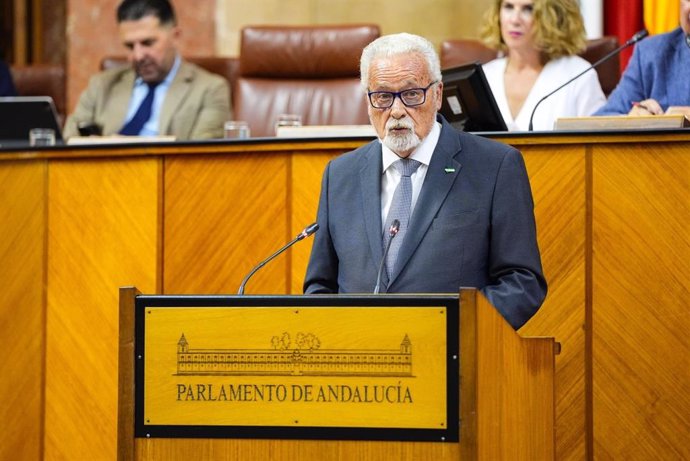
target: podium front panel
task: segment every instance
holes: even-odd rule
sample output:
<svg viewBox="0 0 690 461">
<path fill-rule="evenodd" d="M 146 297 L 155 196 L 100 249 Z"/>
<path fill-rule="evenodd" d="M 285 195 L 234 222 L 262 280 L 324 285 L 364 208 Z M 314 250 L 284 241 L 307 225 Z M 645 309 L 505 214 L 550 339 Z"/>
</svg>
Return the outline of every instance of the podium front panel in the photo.
<svg viewBox="0 0 690 461">
<path fill-rule="evenodd" d="M 136 300 L 135 347 L 135 435 L 139 437 L 252 438 L 295 439 L 458 441 L 458 296 L 427 295 L 338 296 L 138 296 Z"/>
</svg>

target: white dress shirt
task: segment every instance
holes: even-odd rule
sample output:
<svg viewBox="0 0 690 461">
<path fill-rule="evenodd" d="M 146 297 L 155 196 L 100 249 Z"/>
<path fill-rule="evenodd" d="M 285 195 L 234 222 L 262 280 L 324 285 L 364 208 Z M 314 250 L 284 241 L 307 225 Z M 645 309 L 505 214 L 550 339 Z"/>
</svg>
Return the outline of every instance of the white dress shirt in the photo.
<svg viewBox="0 0 690 461">
<path fill-rule="evenodd" d="M 441 124 L 435 121 L 429 134 L 416 149 L 407 157 L 422 163 L 410 177 L 412 184 L 412 192 L 413 192 L 410 212 L 412 216 L 422 186 L 434 151 L 439 140 L 441 129 Z M 382 173 L 381 196 L 382 230 L 383 233 L 387 215 L 390 208 L 394 192 L 397 186 L 400 181 L 401 175 L 396 168 L 390 166 L 395 162 L 401 158 L 382 143 L 382 165 L 383 169 Z"/>
</svg>

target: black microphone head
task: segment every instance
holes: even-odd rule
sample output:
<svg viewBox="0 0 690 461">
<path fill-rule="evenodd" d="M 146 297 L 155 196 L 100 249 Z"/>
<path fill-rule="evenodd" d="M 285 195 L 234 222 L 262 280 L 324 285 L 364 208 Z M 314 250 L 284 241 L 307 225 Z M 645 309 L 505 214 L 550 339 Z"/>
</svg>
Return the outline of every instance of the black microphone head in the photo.
<svg viewBox="0 0 690 461">
<path fill-rule="evenodd" d="M 649 35 L 648 31 L 645 29 L 643 29 L 634 34 L 626 43 L 626 45 L 631 45 L 636 43 L 645 38 Z"/>
<path fill-rule="evenodd" d="M 310 236 L 316 232 L 319 228 L 319 224 L 315 222 L 306 227 L 296 238 L 299 240 L 303 239 Z"/>
<path fill-rule="evenodd" d="M 389 229 L 389 233 L 390 237 L 394 237 L 398 233 L 400 225 L 400 221 L 396 219 L 394 219 L 391 224 L 390 228 Z"/>
<path fill-rule="evenodd" d="M 315 223 L 310 224 L 303 232 L 307 235 L 305 236 L 310 236 L 316 232 L 319 228 L 319 224 L 315 222 Z"/>
</svg>

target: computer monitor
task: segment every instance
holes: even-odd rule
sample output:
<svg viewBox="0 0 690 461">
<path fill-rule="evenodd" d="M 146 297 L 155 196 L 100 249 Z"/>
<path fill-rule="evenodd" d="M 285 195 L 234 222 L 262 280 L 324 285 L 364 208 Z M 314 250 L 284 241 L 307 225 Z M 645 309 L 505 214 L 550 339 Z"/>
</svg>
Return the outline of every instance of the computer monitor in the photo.
<svg viewBox="0 0 690 461">
<path fill-rule="evenodd" d="M 0 142 L 1 146 L 29 145 L 29 131 L 33 128 L 43 128 L 52 129 L 55 133 L 56 143 L 61 144 L 62 140 L 61 131 L 53 101 L 50 96 L 31 96 L 23 97 L 0 97 Z"/>
<path fill-rule="evenodd" d="M 457 129 L 470 132 L 507 131 L 507 127 L 495 100 L 480 64 L 475 62 L 453 68 L 442 70 L 443 92 L 443 99 L 440 113 Z"/>
</svg>

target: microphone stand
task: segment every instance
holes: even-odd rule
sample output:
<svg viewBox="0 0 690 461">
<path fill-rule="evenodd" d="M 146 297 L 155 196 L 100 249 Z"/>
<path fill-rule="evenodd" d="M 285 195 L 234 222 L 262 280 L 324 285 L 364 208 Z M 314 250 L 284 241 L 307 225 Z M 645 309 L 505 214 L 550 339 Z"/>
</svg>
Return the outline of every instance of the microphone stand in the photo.
<svg viewBox="0 0 690 461">
<path fill-rule="evenodd" d="M 244 293 L 245 287 L 248 281 L 255 273 L 269 262 L 299 241 L 315 233 L 319 228 L 318 223 L 313 223 L 306 228 L 291 241 L 254 267 L 244 278 L 241 283 L 238 291 L 238 295 L 243 295 Z"/>
<path fill-rule="evenodd" d="M 389 231 L 389 235 L 390 237 L 387 244 L 382 258 L 380 264 L 377 275 L 376 284 L 374 289 L 373 294 L 379 294 L 381 281 L 383 270 L 388 253 L 393 239 L 398 233 L 400 224 L 399 220 L 395 219 L 391 224 Z"/>
<path fill-rule="evenodd" d="M 642 30 L 633 35 L 633 37 L 627 41 L 621 46 L 610 52 L 586 69 L 575 76 L 557 88 L 540 99 L 535 105 L 532 111 L 529 122 L 528 131 L 533 131 L 533 118 L 539 105 L 545 100 L 587 72 L 593 69 L 613 56 L 619 53 L 626 48 L 636 43 L 648 36 L 648 30 Z"/>
</svg>

